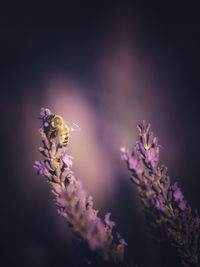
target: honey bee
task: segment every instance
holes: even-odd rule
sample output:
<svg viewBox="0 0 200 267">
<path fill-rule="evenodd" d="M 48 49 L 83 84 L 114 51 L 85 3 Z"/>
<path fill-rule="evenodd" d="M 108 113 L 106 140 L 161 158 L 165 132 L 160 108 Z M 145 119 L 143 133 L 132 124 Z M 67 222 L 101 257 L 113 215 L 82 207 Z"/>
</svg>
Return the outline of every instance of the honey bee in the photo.
<svg viewBox="0 0 200 267">
<path fill-rule="evenodd" d="M 69 141 L 69 136 L 70 132 L 80 130 L 80 127 L 74 123 L 65 122 L 62 117 L 54 114 L 53 114 L 48 117 L 49 128 L 47 136 L 49 140 L 51 140 L 55 138 L 58 138 L 58 140 L 61 146 L 67 146 L 67 145 Z"/>
</svg>

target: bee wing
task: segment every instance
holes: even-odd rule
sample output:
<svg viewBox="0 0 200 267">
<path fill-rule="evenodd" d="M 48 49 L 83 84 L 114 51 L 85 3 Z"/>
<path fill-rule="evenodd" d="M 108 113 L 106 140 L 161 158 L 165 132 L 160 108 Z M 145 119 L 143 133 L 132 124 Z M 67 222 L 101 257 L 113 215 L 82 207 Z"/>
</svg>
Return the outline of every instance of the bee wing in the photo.
<svg viewBox="0 0 200 267">
<path fill-rule="evenodd" d="M 77 124 L 66 121 L 65 122 L 65 123 L 68 129 L 68 131 L 72 132 L 75 131 L 80 131 L 81 129 Z"/>
</svg>

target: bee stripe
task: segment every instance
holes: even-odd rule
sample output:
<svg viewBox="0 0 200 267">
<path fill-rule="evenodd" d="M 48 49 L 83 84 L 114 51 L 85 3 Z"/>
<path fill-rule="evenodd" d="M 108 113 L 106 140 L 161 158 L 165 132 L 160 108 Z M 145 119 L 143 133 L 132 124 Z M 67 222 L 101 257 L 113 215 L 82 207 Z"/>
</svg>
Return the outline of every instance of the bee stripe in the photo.
<svg viewBox="0 0 200 267">
<path fill-rule="evenodd" d="M 63 144 L 65 147 L 68 143 L 69 139 L 68 131 L 66 131 L 66 135 L 68 135 L 64 137 Z"/>
</svg>

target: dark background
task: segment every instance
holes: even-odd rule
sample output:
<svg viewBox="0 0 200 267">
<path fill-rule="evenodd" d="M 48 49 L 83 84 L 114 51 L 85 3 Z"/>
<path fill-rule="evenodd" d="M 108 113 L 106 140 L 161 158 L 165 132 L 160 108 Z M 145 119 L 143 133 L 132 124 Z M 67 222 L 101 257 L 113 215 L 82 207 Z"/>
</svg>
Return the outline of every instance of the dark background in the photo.
<svg viewBox="0 0 200 267">
<path fill-rule="evenodd" d="M 163 147 L 161 158 L 169 168 L 172 181 L 178 180 L 187 201 L 194 207 L 198 207 L 200 186 L 199 177 L 199 101 L 200 23 L 200 5 L 196 2 L 177 2 L 172 4 L 168 1 L 154 3 L 150 1 L 134 5 L 126 2 L 77 1 L 61 3 L 55 2 L 37 3 L 33 1 L 25 3 L 17 1 L 0 6 L 0 54 L 1 76 L 0 80 L 1 96 L 1 192 L 0 196 L 1 210 L 0 220 L 1 230 L 1 266 L 80 266 L 77 259 L 77 249 L 69 230 L 64 230 L 65 225 L 61 218 L 57 216 L 47 184 L 41 183 L 42 189 L 38 189 L 39 184 L 31 163 L 37 156 L 35 151 L 39 143 L 39 137 L 37 133 L 38 122 L 32 125 L 39 112 L 40 106 L 49 105 L 46 99 L 50 94 L 46 85 L 47 80 L 51 81 L 54 72 L 55 73 L 84 85 L 80 90 L 90 105 L 92 111 L 96 116 L 97 125 L 103 126 L 107 123 L 102 118 L 108 115 L 109 125 L 112 130 L 112 122 L 123 131 L 130 129 L 134 133 L 133 144 L 136 139 L 135 125 L 144 117 L 153 124 L 154 131 L 161 139 Z M 115 179 L 119 181 L 115 190 L 109 192 L 110 202 L 97 201 L 97 208 L 101 209 L 100 216 L 110 209 L 122 235 L 128 242 L 128 253 L 139 266 L 172 266 L 172 263 L 162 262 L 160 248 L 152 245 L 149 233 L 146 228 L 135 188 L 125 177 L 129 175 L 120 159 L 120 154 L 115 153 L 123 143 L 117 144 L 117 149 L 112 150 L 103 138 L 106 133 L 99 131 L 96 138 L 102 140 L 102 147 L 115 166 Z M 123 72 L 123 62 L 134 62 L 133 72 L 129 77 L 133 77 L 128 86 L 125 81 L 115 90 L 118 80 L 110 86 L 108 82 L 110 75 L 114 75 L 109 64 L 113 60 L 112 51 L 118 47 L 118 57 L 124 56 L 120 43 L 134 57 L 127 56 L 125 61 L 115 60 L 113 64 L 120 65 L 119 73 Z M 127 99 L 115 96 L 116 108 L 112 110 L 113 105 L 112 98 L 116 92 L 121 96 L 125 95 L 127 85 Z M 108 60 L 107 69 L 102 66 L 101 58 Z M 133 108 L 134 112 L 133 124 L 131 121 Z M 85 160 L 89 167 L 89 160 L 86 156 Z M 138 114 L 134 108 L 139 105 Z M 114 128 L 116 133 L 120 132 L 119 128 Z M 164 253 L 167 259 L 169 250 Z M 134 79 L 138 82 L 132 87 Z M 51 212 L 46 206 L 52 206 Z M 27 114 L 32 114 L 27 121 Z M 133 125 L 126 129 L 126 124 Z M 137 99 L 133 98 L 136 91 Z M 126 64 L 125 77 L 128 68 Z M 91 188 L 90 193 L 95 193 Z"/>
</svg>

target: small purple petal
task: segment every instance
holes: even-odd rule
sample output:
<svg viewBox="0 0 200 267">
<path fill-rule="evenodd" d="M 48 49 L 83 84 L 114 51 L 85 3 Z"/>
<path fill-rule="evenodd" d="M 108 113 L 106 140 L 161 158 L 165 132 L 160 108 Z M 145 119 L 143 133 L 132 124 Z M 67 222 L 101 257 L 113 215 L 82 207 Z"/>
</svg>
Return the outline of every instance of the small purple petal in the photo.
<svg viewBox="0 0 200 267">
<path fill-rule="evenodd" d="M 181 190 L 179 189 L 181 188 L 177 188 L 174 192 L 173 195 L 176 202 L 181 201 L 182 201 L 184 197 Z"/>
<path fill-rule="evenodd" d="M 124 153 L 126 152 L 126 148 L 125 147 L 121 147 L 120 150 L 123 154 Z"/>
<path fill-rule="evenodd" d="M 130 157 L 128 161 L 129 167 L 130 169 L 135 170 L 136 174 L 137 173 L 141 170 L 142 166 L 142 163 L 135 157 L 131 157 L 131 159 Z"/>
<path fill-rule="evenodd" d="M 48 118 L 52 113 L 49 109 L 41 108 L 40 115 L 38 118 L 40 120 L 42 120 L 45 127 L 49 127 Z"/>
<path fill-rule="evenodd" d="M 87 200 L 87 209 L 94 207 L 93 206 L 93 197 L 91 196 L 89 196 Z"/>
<path fill-rule="evenodd" d="M 128 245 L 124 239 L 120 237 L 122 236 L 117 232 L 116 235 L 118 240 L 121 245 L 126 246 Z"/>
<path fill-rule="evenodd" d="M 48 116 L 52 114 L 52 112 L 47 108 L 46 110 L 45 108 L 46 115 Z"/>
<path fill-rule="evenodd" d="M 93 251 L 97 250 L 101 248 L 101 246 L 99 242 L 96 237 L 93 237 L 89 239 L 88 242 L 91 250 Z"/>
<path fill-rule="evenodd" d="M 158 154 L 159 150 L 158 146 L 157 148 L 150 148 L 150 149 L 146 151 L 145 155 L 146 157 L 145 161 L 148 165 L 150 163 L 153 167 L 158 163 L 159 159 Z"/>
<path fill-rule="evenodd" d="M 38 170 L 37 174 L 40 175 L 44 176 L 49 174 L 48 173 L 48 172 L 43 161 L 35 161 L 35 163 L 33 165 L 34 168 L 38 169 Z"/>
<path fill-rule="evenodd" d="M 113 226 L 115 226 L 115 222 L 111 221 L 110 218 L 111 213 L 107 213 L 105 216 L 104 220 L 107 226 L 109 226 L 112 230 Z"/>
<path fill-rule="evenodd" d="M 186 208 L 186 200 L 181 200 L 183 201 L 180 201 L 178 205 L 181 210 L 184 211 Z"/>
<path fill-rule="evenodd" d="M 153 142 L 154 145 L 158 145 L 158 138 L 156 137 L 154 137 Z"/>
<path fill-rule="evenodd" d="M 62 162 L 63 160 L 64 165 L 66 168 L 70 168 L 72 165 L 72 160 L 73 158 L 67 154 L 67 152 L 65 148 L 63 155 L 61 156 Z"/>
<path fill-rule="evenodd" d="M 120 150 L 122 153 L 121 159 L 125 161 L 129 160 L 128 159 L 128 156 L 127 151 L 125 147 L 121 147 Z"/>
<path fill-rule="evenodd" d="M 162 195 L 159 195 L 159 196 L 155 198 L 156 204 L 155 202 L 155 206 L 158 210 L 162 210 L 164 207 L 164 203 L 163 202 L 164 200 Z"/>
<path fill-rule="evenodd" d="M 140 157 L 142 155 L 142 151 L 140 142 L 136 142 L 135 146 L 136 156 Z"/>
</svg>

